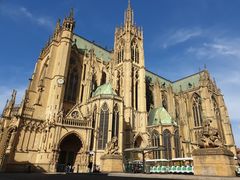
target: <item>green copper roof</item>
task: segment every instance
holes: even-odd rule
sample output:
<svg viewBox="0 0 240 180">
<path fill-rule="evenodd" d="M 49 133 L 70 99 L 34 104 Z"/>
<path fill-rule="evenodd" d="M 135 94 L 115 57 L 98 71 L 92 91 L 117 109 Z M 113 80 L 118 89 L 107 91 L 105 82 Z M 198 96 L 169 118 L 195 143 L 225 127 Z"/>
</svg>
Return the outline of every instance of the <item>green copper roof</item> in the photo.
<svg viewBox="0 0 240 180">
<path fill-rule="evenodd" d="M 165 87 L 172 86 L 174 92 L 177 93 L 181 91 L 186 91 L 199 86 L 200 75 L 205 72 L 203 71 L 199 72 L 183 78 L 173 82 L 162 77 L 147 70 L 146 71 L 146 77 L 151 79 L 151 83 L 154 83 L 158 81 L 161 84 L 159 85 L 165 84 Z"/>
<path fill-rule="evenodd" d="M 177 93 L 181 91 L 182 89 L 182 91 L 186 91 L 195 87 L 198 87 L 199 85 L 200 74 L 203 72 L 199 72 L 199 73 L 194 74 L 190 76 L 184 78 L 176 81 L 174 82 L 173 83 L 173 91 Z"/>
<path fill-rule="evenodd" d="M 91 42 L 84 38 L 78 35 L 74 34 L 73 37 L 73 41 L 75 44 L 75 41 L 78 48 L 79 49 L 83 50 L 87 50 L 89 51 L 90 49 L 94 49 L 95 54 L 98 59 L 102 59 L 104 61 L 109 62 L 111 59 L 111 52 L 105 49 L 100 46 L 96 45 L 95 43 Z"/>
<path fill-rule="evenodd" d="M 151 79 L 153 84 L 154 83 L 158 81 L 161 83 L 165 83 L 166 87 L 167 86 L 170 84 L 171 86 L 171 81 L 168 80 L 158 75 L 147 70 L 146 71 L 146 77 L 152 78 Z"/>
<path fill-rule="evenodd" d="M 158 107 L 160 108 L 155 108 L 150 110 L 149 114 L 149 118 L 148 125 L 177 125 L 175 121 L 173 121 L 171 117 L 167 111 L 166 111 L 164 107 Z"/>
<path fill-rule="evenodd" d="M 112 88 L 111 84 L 109 83 L 105 84 L 104 84 L 98 87 L 93 94 L 93 98 L 94 96 L 103 95 L 117 95 L 113 89 Z"/>
</svg>

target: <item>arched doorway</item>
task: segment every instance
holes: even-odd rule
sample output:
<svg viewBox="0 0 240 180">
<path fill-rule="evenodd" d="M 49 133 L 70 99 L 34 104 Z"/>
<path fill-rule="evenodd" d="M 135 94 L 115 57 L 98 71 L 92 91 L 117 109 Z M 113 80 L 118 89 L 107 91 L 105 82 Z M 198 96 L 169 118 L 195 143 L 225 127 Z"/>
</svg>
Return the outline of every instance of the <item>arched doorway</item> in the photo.
<svg viewBox="0 0 240 180">
<path fill-rule="evenodd" d="M 134 142 L 134 148 L 141 148 L 143 145 L 143 140 L 141 136 L 137 136 L 137 137 Z M 142 160 L 142 153 L 135 153 L 134 156 L 134 160 Z"/>
<path fill-rule="evenodd" d="M 140 148 L 142 146 L 143 140 L 141 136 L 138 136 L 135 141 L 134 144 L 135 149 L 136 148 Z"/>
<path fill-rule="evenodd" d="M 66 165 L 69 165 L 74 166 L 74 165 L 77 155 L 82 147 L 82 142 L 76 134 L 72 133 L 64 138 L 61 142 L 59 146 L 59 154 L 57 170 L 58 172 L 62 172 L 66 170 L 65 169 Z"/>
</svg>

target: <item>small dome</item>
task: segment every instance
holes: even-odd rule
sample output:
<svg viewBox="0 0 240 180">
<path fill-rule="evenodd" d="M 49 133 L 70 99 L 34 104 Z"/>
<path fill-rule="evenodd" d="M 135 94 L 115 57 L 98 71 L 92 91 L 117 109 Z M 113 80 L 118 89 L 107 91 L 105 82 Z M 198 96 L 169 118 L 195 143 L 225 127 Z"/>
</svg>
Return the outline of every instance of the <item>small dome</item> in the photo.
<svg viewBox="0 0 240 180">
<path fill-rule="evenodd" d="M 107 84 L 104 84 L 98 87 L 95 91 L 92 96 L 94 97 L 100 95 L 117 95 L 115 91 L 113 90 L 111 84 L 109 83 L 105 83 Z"/>
<path fill-rule="evenodd" d="M 149 114 L 149 118 L 148 125 L 177 125 L 175 121 L 173 120 L 172 119 L 170 115 L 166 110 L 164 107 L 158 107 L 160 108 L 155 108 L 150 110 Z"/>
</svg>

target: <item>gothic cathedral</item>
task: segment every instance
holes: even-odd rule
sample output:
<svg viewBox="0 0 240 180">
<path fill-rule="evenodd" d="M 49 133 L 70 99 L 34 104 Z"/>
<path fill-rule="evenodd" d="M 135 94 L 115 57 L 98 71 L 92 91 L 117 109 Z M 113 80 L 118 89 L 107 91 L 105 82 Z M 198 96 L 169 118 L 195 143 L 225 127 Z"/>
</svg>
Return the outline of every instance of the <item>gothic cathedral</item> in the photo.
<svg viewBox="0 0 240 180">
<path fill-rule="evenodd" d="M 164 150 L 153 151 L 147 158 L 152 159 L 169 159 L 183 157 L 191 157 L 193 149 L 197 148 L 198 134 L 206 120 L 211 120 L 213 126 L 217 128 L 224 145 L 236 155 L 235 145 L 230 121 L 223 96 L 206 69 L 184 78 L 174 81 L 168 80 L 146 69 L 145 65 L 142 28 L 138 27 L 134 22 L 133 11 L 129 2 L 124 18 L 124 25 L 116 28 L 114 40 L 114 49 L 110 51 L 74 33 L 75 21 L 73 11 L 62 22 L 58 21 L 52 37 L 41 52 L 25 94 L 20 105 L 15 105 L 16 91 L 14 90 L 11 98 L 5 106 L 0 123 L 0 171 L 26 171 L 26 168 L 30 168 L 34 171 L 51 172 L 63 171 L 67 163 L 75 167 L 74 171 L 81 172 L 87 172 L 89 162 L 102 168 L 102 157 L 106 154 L 116 154 L 122 157 L 122 164 L 126 156 L 123 150 L 132 148 L 163 147 Z M 139 155 L 130 157 L 138 159 Z"/>
</svg>

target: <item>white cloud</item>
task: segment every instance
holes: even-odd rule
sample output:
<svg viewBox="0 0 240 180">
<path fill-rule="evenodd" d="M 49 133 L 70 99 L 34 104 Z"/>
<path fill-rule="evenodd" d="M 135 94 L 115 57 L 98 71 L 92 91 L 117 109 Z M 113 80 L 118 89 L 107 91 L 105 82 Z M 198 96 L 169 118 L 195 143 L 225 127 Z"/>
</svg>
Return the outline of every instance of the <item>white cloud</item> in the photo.
<svg viewBox="0 0 240 180">
<path fill-rule="evenodd" d="M 213 59 L 219 57 L 223 58 L 222 57 L 224 56 L 240 58 L 240 38 L 234 38 L 230 39 L 222 38 L 218 38 L 216 39 L 215 39 L 211 42 L 207 43 L 204 43 L 199 46 L 193 47 L 188 48 L 186 52 L 189 53 L 194 54 L 199 58 L 204 58 Z"/>
<path fill-rule="evenodd" d="M 1 99 L 0 104 L 0 114 L 2 113 L 3 109 L 5 106 L 7 99 L 9 99 L 10 100 L 13 88 L 12 90 L 12 87 L 2 86 L 0 86 L 0 101 Z M 19 104 L 20 103 L 25 92 L 25 87 L 18 87 L 14 89 L 18 91 L 17 92 L 16 104 Z"/>
<path fill-rule="evenodd" d="M 240 77 L 240 71 L 233 70 L 229 70 L 224 72 L 220 71 L 213 74 L 216 75 L 216 76 L 218 87 L 220 87 L 224 96 L 224 98 L 228 111 L 229 115 L 231 120 L 240 122 L 240 95 L 239 93 L 240 85 L 239 81 Z"/>
<path fill-rule="evenodd" d="M 161 48 L 167 48 L 171 46 L 174 46 L 180 43 L 183 43 L 189 40 L 202 35 L 203 34 L 203 30 L 199 28 L 189 28 L 191 29 L 185 28 L 180 28 L 182 29 L 173 30 L 165 34 L 159 38 L 157 38 L 157 42 L 162 42 L 160 43 Z"/>
<path fill-rule="evenodd" d="M 240 122 L 238 121 L 239 122 L 235 121 L 233 122 L 232 123 L 232 128 L 234 136 L 235 144 L 238 146 L 236 147 L 240 147 L 240 125 L 239 124 Z"/>
<path fill-rule="evenodd" d="M 2 14 L 11 18 L 16 19 L 14 20 L 19 20 L 20 18 L 24 18 L 40 26 L 41 26 L 52 29 L 54 28 L 54 24 L 50 17 L 45 16 L 41 16 L 33 14 L 30 10 L 25 7 L 21 6 L 15 6 L 8 4 L 0 4 L 0 14 Z"/>
</svg>

